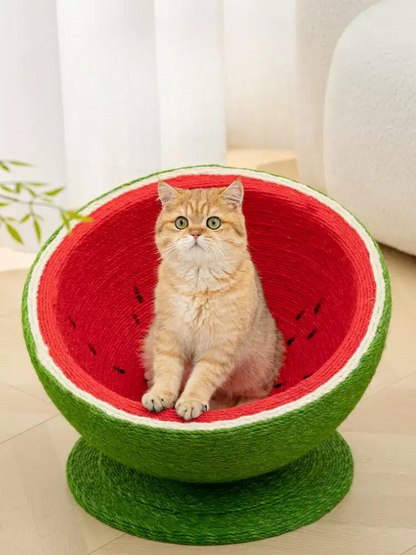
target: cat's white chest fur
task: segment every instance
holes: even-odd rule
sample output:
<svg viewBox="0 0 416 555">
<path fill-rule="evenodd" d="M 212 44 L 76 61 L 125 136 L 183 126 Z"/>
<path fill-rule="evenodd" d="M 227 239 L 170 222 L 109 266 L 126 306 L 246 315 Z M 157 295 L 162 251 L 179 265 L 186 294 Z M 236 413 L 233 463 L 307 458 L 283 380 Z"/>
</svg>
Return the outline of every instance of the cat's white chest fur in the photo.
<svg viewBox="0 0 416 555">
<path fill-rule="evenodd" d="M 201 272 L 196 281 L 188 284 L 185 283 L 181 291 L 173 296 L 171 305 L 176 315 L 177 327 L 176 333 L 186 349 L 194 356 L 199 356 L 202 352 L 211 347 L 214 342 L 216 336 L 221 333 L 222 323 L 224 320 L 223 308 L 221 305 L 219 296 L 209 294 L 218 287 L 218 283 L 212 275 L 207 275 Z"/>
<path fill-rule="evenodd" d="M 200 325 L 209 324 L 214 319 L 215 311 L 214 303 L 205 296 L 199 296 L 189 297 L 179 296 L 175 303 L 176 309 L 181 315 L 181 320 L 187 327 L 192 326 L 194 332 Z"/>
<path fill-rule="evenodd" d="M 197 356 L 207 349 L 211 347 L 213 338 L 218 331 L 218 315 L 214 301 L 209 300 L 205 297 L 186 297 L 179 294 L 173 301 L 173 307 L 175 311 L 178 325 L 176 332 L 186 351 L 193 356 Z"/>
</svg>

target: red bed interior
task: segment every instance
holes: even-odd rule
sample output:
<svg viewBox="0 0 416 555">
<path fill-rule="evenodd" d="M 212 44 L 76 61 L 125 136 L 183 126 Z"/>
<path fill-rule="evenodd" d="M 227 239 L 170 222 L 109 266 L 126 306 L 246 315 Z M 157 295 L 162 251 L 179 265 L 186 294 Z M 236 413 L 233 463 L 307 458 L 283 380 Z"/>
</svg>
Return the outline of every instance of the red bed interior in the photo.
<svg viewBox="0 0 416 555">
<path fill-rule="evenodd" d="M 244 204 L 250 247 L 254 261 L 259 271 L 270 308 L 284 334 L 288 345 L 285 365 L 268 399 L 242 407 L 205 413 L 198 421 L 228 419 L 275 407 L 296 399 L 315 389 L 344 366 L 363 338 L 374 306 L 375 286 L 367 249 L 355 231 L 335 212 L 309 196 L 282 185 L 275 185 L 256 179 L 242 177 L 246 194 Z M 131 413 L 164 420 L 179 420 L 173 410 L 154 415 L 141 406 L 140 399 L 146 387 L 139 355 L 141 344 L 152 318 L 152 302 L 158 257 L 154 245 L 154 223 L 160 208 L 155 181 L 152 185 L 126 192 L 93 213 L 94 222 L 80 224 L 61 244 L 49 260 L 39 286 L 38 309 L 41 332 L 54 360 L 68 377 L 81 388 L 116 407 Z M 189 175 L 167 180 L 171 185 L 189 187 L 226 186 L 237 176 Z"/>
</svg>

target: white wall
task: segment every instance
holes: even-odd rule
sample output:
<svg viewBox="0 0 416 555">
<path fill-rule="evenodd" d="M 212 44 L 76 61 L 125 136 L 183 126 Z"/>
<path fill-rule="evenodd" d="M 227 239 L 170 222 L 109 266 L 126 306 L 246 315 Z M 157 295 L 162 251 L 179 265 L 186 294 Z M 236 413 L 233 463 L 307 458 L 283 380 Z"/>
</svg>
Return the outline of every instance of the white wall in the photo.
<svg viewBox="0 0 416 555">
<path fill-rule="evenodd" d="M 161 129 L 161 167 L 166 168 L 212 162 L 224 164 L 226 149 L 223 50 L 223 21 L 222 0 L 156 0 L 156 26 L 158 89 Z"/>
<path fill-rule="evenodd" d="M 14 169 L 10 175 L 0 171 L 0 181 L 9 180 L 27 180 L 48 182 L 57 187 L 65 185 L 65 165 L 61 88 L 59 68 L 58 41 L 56 25 L 56 9 L 54 0 L 15 0 L 0 2 L 0 159 L 16 159 L 34 164 L 33 168 L 28 169 L 22 168 Z M 29 223 L 19 228 L 29 250 L 37 250 L 38 246 Z M 53 211 L 49 211 L 50 216 L 43 226 L 48 235 L 60 222 Z M 0 243 L 19 248 L 18 244 L 11 239 L 3 230 L 0 234 Z M 13 214 L 17 216 L 24 214 L 24 208 L 15 207 Z"/>
<path fill-rule="evenodd" d="M 160 126 L 158 98 L 154 9 L 153 0 L 58 0 L 58 20 L 65 128 L 67 166 L 70 198 L 73 204 L 79 205 L 120 184 L 160 168 Z"/>
<path fill-rule="evenodd" d="M 294 86 L 295 42 L 295 0 L 224 0 L 224 18 L 227 102 L 227 137 L 229 146 L 236 147 L 263 148 L 292 148 L 294 139 Z"/>
</svg>

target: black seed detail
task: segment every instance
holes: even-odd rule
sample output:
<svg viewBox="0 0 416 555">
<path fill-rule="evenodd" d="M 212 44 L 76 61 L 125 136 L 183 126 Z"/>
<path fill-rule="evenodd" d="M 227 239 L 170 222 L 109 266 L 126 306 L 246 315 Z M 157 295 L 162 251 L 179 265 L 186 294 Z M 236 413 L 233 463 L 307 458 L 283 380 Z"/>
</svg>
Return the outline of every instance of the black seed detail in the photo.
<svg viewBox="0 0 416 555">
<path fill-rule="evenodd" d="M 141 303 L 143 302 L 143 297 L 141 296 L 139 288 L 136 285 L 134 289 L 134 290 L 136 298 L 140 304 Z"/>
<path fill-rule="evenodd" d="M 125 370 L 119 367 L 114 365 L 113 368 L 113 369 L 122 374 L 126 373 L 125 372 Z"/>
<path fill-rule="evenodd" d="M 302 378 L 303 380 L 307 379 L 313 375 L 314 374 L 309 374 L 307 375 Z"/>
<path fill-rule="evenodd" d="M 305 311 L 303 309 L 301 312 L 296 315 L 296 320 L 300 320 L 303 315 Z"/>
<path fill-rule="evenodd" d="M 96 355 L 97 353 L 94 347 L 89 343 L 88 342 L 88 346 L 93 355 Z"/>
<path fill-rule="evenodd" d="M 136 324 L 139 324 L 140 322 L 139 318 L 138 318 L 137 314 L 133 313 L 133 318 Z"/>
<path fill-rule="evenodd" d="M 71 324 L 74 329 L 76 328 L 76 324 L 74 320 L 70 317 L 72 316 L 68 316 L 68 318 Z"/>
<path fill-rule="evenodd" d="M 288 339 L 286 343 L 289 347 L 293 342 L 294 342 L 295 338 L 296 337 L 291 337 L 293 338 Z"/>
<path fill-rule="evenodd" d="M 278 383 L 274 385 L 273 388 L 279 388 L 283 386 L 283 385 L 287 385 L 284 383 Z"/>
<path fill-rule="evenodd" d="M 311 332 L 310 333 L 308 336 L 308 339 L 310 339 L 316 334 L 317 330 L 316 329 Z"/>
<path fill-rule="evenodd" d="M 316 315 L 319 311 L 322 305 L 323 304 L 319 303 L 315 306 L 314 311 L 314 312 Z"/>
</svg>

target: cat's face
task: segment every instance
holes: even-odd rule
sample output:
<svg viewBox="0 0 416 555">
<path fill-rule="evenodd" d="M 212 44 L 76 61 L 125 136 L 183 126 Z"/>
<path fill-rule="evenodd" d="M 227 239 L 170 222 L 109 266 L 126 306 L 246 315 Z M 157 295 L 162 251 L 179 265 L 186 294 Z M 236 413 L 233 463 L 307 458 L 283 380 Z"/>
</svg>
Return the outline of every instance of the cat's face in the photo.
<svg viewBox="0 0 416 555">
<path fill-rule="evenodd" d="M 159 183 L 159 196 L 162 203 L 162 210 L 157 221 L 156 230 L 156 243 L 162 258 L 172 264 L 184 264 L 195 267 L 206 265 L 212 267 L 226 263 L 231 264 L 239 260 L 246 250 L 247 243 L 244 217 L 241 210 L 241 206 L 243 198 L 243 188 L 240 181 L 236 181 L 226 188 L 196 189 L 176 189 L 163 182 Z"/>
</svg>

